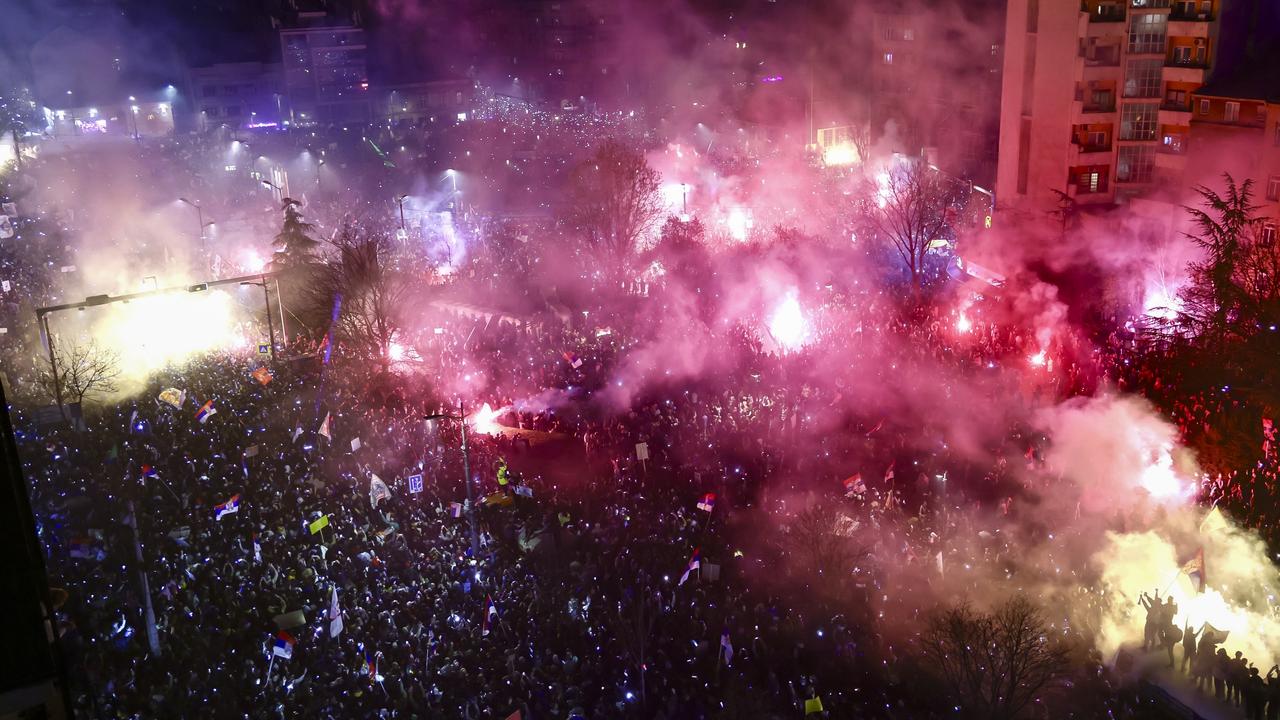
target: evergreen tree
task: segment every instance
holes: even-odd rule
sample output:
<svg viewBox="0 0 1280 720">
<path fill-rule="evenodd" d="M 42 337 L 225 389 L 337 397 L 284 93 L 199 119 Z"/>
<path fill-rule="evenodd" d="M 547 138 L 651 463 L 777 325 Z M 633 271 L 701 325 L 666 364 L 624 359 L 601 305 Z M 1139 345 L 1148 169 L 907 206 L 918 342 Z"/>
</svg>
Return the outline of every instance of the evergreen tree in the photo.
<svg viewBox="0 0 1280 720">
<path fill-rule="evenodd" d="M 285 198 L 282 207 L 284 216 L 281 230 L 273 240 L 276 250 L 272 263 L 273 270 L 282 270 L 316 264 L 316 250 L 320 243 L 309 235 L 315 226 L 304 221 L 300 209 L 300 203 L 292 198 Z"/>
</svg>

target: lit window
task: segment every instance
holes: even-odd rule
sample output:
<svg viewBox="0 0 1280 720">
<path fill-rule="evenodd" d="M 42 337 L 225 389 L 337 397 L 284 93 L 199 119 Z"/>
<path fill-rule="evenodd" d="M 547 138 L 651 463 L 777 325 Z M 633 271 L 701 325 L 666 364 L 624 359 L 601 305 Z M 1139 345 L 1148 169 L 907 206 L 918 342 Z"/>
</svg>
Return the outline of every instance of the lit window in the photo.
<svg viewBox="0 0 1280 720">
<path fill-rule="evenodd" d="M 893 53 L 889 52 L 884 54 L 883 59 L 884 64 L 888 65 L 892 65 L 894 58 Z"/>
<path fill-rule="evenodd" d="M 1239 120 L 1240 108 L 1240 103 L 1238 102 L 1229 101 L 1225 103 L 1224 120 L 1228 122 L 1235 122 Z"/>
<path fill-rule="evenodd" d="M 1275 243 L 1277 232 L 1277 226 L 1273 223 L 1267 223 L 1262 226 L 1259 237 L 1259 239 L 1261 244 L 1269 247 Z"/>
</svg>

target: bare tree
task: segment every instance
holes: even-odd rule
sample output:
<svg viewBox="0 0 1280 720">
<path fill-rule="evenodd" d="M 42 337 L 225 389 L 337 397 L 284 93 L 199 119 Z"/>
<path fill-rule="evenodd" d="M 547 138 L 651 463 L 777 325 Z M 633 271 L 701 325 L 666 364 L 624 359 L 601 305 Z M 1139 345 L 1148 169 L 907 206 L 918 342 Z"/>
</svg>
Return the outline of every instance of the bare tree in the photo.
<svg viewBox="0 0 1280 720">
<path fill-rule="evenodd" d="M 339 309 L 335 325 L 330 330 L 331 338 L 343 346 L 347 352 L 361 358 L 379 363 L 384 369 L 390 366 L 391 346 L 401 332 L 403 313 L 409 286 L 408 279 L 396 268 L 391 256 L 394 248 L 391 238 L 385 233 L 347 224 L 340 229 L 335 238 L 336 256 L 325 268 L 321 279 L 322 291 L 320 295 Z"/>
<path fill-rule="evenodd" d="M 948 234 L 955 206 L 962 199 L 960 185 L 953 179 L 945 176 L 920 159 L 895 164 L 887 173 L 880 176 L 867 188 L 864 215 L 868 227 L 881 242 L 886 242 L 894 249 L 910 272 L 911 281 L 917 289 L 923 286 L 926 256 L 935 240 L 943 238 Z"/>
<path fill-rule="evenodd" d="M 591 156 L 576 167 L 570 177 L 568 221 L 582 233 L 588 247 L 614 263 L 615 269 L 620 269 L 636 250 L 641 239 L 650 232 L 663 211 L 659 190 L 659 173 L 649 166 L 642 152 L 611 139 L 605 141 Z"/>
<path fill-rule="evenodd" d="M 979 613 L 963 604 L 940 613 L 933 618 L 921 639 L 921 646 L 927 667 L 936 674 L 968 717 L 990 720 L 1013 720 L 1022 716 L 1031 703 L 1052 687 L 1069 669 L 1069 651 L 1051 631 L 1037 607 L 1020 595 L 1004 603 L 991 613 Z"/>
<path fill-rule="evenodd" d="M 841 529 L 839 514 L 831 505 L 819 504 L 801 511 L 789 525 L 786 542 L 792 556 L 796 558 L 808 569 L 821 576 L 838 580 L 848 577 L 852 566 L 861 559 L 869 555 L 868 550 L 856 546 L 851 538 Z"/>
<path fill-rule="evenodd" d="M 92 339 L 85 343 L 74 343 L 69 346 L 55 345 L 57 379 L 64 401 L 82 404 L 87 397 L 109 395 L 118 391 L 117 379 L 120 375 L 119 356 L 115 351 L 101 347 Z M 52 399 L 56 396 L 54 388 L 54 374 L 46 359 L 38 379 L 39 384 Z"/>
</svg>

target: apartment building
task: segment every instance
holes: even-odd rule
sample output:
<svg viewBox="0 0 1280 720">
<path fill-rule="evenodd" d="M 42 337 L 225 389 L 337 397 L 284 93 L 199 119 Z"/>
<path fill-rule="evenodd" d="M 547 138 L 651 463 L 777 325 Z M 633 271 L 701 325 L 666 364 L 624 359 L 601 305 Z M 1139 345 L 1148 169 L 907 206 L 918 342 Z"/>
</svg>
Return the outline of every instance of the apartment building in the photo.
<svg viewBox="0 0 1280 720">
<path fill-rule="evenodd" d="M 1194 93 L 1204 84 L 1215 58 L 1221 0 L 1011 0 L 1007 13 L 996 194 L 1000 208 L 1036 213 L 1057 206 L 1062 191 L 1081 205 L 1123 203 L 1167 185 L 1180 183 L 1186 163 Z"/>
<path fill-rule="evenodd" d="M 1276 74 L 1274 61 L 1247 67 L 1229 77 L 1215 78 L 1191 94 L 1189 99 L 1190 115 L 1190 138 L 1189 161 L 1195 168 L 1211 168 L 1214 175 L 1227 171 L 1239 182 L 1249 179 L 1254 180 L 1254 201 L 1260 214 L 1268 219 L 1263 228 L 1263 240 L 1275 241 L 1280 223 L 1280 75 Z M 1212 182 L 1215 178 L 1193 178 L 1199 182 Z"/>
<path fill-rule="evenodd" d="M 285 93 L 287 97 L 291 123 L 295 125 L 321 123 L 368 122 L 371 116 L 365 30 L 339 21 L 324 12 L 303 12 L 298 14 L 295 26 L 280 29 Z"/>
<path fill-rule="evenodd" d="M 200 132 L 222 126 L 234 129 L 279 126 L 288 122 L 289 118 L 283 93 L 282 66 L 278 63 L 241 62 L 218 64 L 189 70 L 188 82 L 196 115 L 196 127 Z"/>
<path fill-rule="evenodd" d="M 873 4 L 869 26 L 871 51 L 868 96 L 872 123 L 877 129 L 890 128 L 903 153 L 916 154 L 925 148 L 943 170 L 989 187 L 994 180 L 998 138 L 1002 59 L 1003 3 L 990 0 L 959 2 L 951 0 L 909 0 Z"/>
</svg>

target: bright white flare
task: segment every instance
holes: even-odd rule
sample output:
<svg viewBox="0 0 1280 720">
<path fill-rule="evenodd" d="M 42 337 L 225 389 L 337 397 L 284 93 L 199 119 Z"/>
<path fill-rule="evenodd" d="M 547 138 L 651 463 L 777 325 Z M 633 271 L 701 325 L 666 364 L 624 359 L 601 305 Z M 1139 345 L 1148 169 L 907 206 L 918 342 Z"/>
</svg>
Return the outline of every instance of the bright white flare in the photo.
<svg viewBox="0 0 1280 720">
<path fill-rule="evenodd" d="M 825 148 L 823 152 L 823 161 L 826 166 L 838 166 L 851 165 L 860 162 L 861 158 L 856 147 L 850 143 L 842 143 Z"/>
<path fill-rule="evenodd" d="M 215 350 L 231 350 L 245 347 L 248 343 L 244 330 L 236 321 L 235 301 L 229 293 L 219 290 L 210 290 L 198 293 L 172 294 L 134 300 L 126 304 L 115 304 L 106 309 L 101 319 L 93 318 L 92 333 L 101 345 L 118 353 L 122 372 L 127 377 L 140 378 L 171 363 L 180 362 L 197 353 Z"/>
<path fill-rule="evenodd" d="M 971 331 L 972 327 L 972 323 L 965 314 L 961 314 L 956 323 L 956 328 L 959 333 L 967 333 Z"/>
<path fill-rule="evenodd" d="M 754 223 L 749 210 L 741 207 L 732 207 L 726 218 L 725 223 L 727 230 L 732 238 L 740 242 L 745 241 Z"/>
<path fill-rule="evenodd" d="M 501 433 L 501 427 L 496 421 L 497 417 L 501 414 L 502 410 L 494 410 L 489 403 L 485 403 L 480 409 L 471 414 L 469 421 L 475 433 L 490 435 Z"/>
<path fill-rule="evenodd" d="M 782 302 L 775 310 L 769 320 L 769 331 L 774 340 L 785 350 L 792 351 L 800 349 L 809 340 L 810 331 L 809 324 L 804 316 L 794 290 L 789 292 Z"/>
<path fill-rule="evenodd" d="M 399 362 L 404 360 L 406 356 L 406 350 L 404 346 L 397 342 L 391 342 L 388 348 L 388 357 L 393 362 Z"/>
<path fill-rule="evenodd" d="M 1029 357 L 1029 361 L 1032 366 L 1041 367 L 1046 364 L 1046 353 L 1043 349 Z"/>
</svg>

